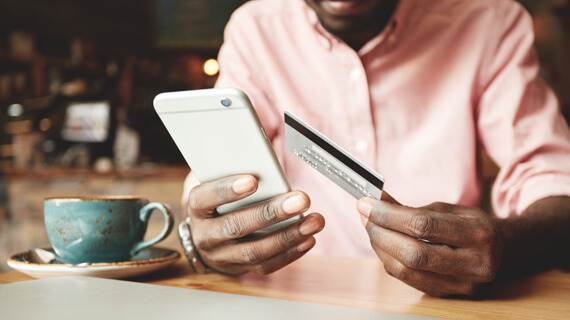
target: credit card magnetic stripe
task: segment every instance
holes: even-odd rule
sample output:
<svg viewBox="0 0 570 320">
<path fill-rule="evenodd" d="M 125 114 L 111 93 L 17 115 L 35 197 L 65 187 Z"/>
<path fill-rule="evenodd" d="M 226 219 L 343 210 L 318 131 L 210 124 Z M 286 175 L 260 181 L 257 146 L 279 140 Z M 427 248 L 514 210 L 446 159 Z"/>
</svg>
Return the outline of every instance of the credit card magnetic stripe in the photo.
<svg viewBox="0 0 570 320">
<path fill-rule="evenodd" d="M 287 147 L 293 153 L 358 199 L 364 196 L 369 196 L 375 198 L 380 199 L 384 181 L 383 177 L 371 169 L 337 145 L 318 131 L 314 129 L 286 110 L 285 115 L 285 126 Z"/>
</svg>

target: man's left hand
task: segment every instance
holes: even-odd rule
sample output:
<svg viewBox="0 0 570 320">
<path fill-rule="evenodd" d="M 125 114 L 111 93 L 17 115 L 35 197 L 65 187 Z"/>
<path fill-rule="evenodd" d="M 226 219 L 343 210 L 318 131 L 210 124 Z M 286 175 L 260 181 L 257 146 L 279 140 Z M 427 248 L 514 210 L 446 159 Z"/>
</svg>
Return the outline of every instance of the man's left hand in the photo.
<svg viewBox="0 0 570 320">
<path fill-rule="evenodd" d="M 479 208 L 439 203 L 434 203 L 424 207 L 416 208 L 408 207 L 387 201 L 381 201 L 370 198 L 363 198 L 358 201 L 357 207 L 370 238 L 373 249 L 382 261 L 387 273 L 415 288 L 433 296 L 464 295 L 472 295 L 481 284 L 491 282 L 497 273 L 503 251 L 503 240 L 498 230 L 496 220 Z"/>
</svg>

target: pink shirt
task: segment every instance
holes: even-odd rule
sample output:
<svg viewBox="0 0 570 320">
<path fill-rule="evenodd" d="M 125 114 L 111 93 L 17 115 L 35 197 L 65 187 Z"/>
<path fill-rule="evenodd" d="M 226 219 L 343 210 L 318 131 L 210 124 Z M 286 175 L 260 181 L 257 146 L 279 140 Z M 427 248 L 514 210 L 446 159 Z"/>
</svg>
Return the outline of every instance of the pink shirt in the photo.
<svg viewBox="0 0 570 320">
<path fill-rule="evenodd" d="M 353 256 L 374 254 L 355 207 L 356 200 L 286 150 L 282 111 L 289 110 L 310 124 L 385 177 L 385 190 L 405 205 L 420 206 L 439 201 L 474 206 L 478 205 L 481 193 L 481 174 L 477 153 L 479 147 L 484 148 L 501 168 L 492 192 L 492 204 L 497 215 L 504 217 L 520 213 L 537 199 L 552 195 L 570 195 L 570 132 L 559 112 L 559 106 L 553 93 L 538 76 L 539 67 L 534 49 L 531 17 L 521 6 L 511 0 L 402 0 L 387 28 L 357 52 L 323 29 L 313 11 L 301 0 L 250 1 L 234 13 L 225 31 L 225 41 L 219 55 L 221 71 L 216 87 L 239 87 L 249 95 L 278 154 L 293 188 L 305 191 L 311 198 L 311 211 L 321 212 L 326 218 L 326 229 L 317 236 L 317 246 L 312 252 Z"/>
</svg>

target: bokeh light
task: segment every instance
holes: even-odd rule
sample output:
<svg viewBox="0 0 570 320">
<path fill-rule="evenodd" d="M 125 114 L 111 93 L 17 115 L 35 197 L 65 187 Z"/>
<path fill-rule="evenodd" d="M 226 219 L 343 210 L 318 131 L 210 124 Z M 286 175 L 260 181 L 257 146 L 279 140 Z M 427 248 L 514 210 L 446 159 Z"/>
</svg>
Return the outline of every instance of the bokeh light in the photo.
<svg viewBox="0 0 570 320">
<path fill-rule="evenodd" d="M 210 76 L 216 75 L 219 71 L 219 65 L 216 59 L 208 59 L 204 64 L 203 69 L 205 74 L 209 75 Z"/>
</svg>

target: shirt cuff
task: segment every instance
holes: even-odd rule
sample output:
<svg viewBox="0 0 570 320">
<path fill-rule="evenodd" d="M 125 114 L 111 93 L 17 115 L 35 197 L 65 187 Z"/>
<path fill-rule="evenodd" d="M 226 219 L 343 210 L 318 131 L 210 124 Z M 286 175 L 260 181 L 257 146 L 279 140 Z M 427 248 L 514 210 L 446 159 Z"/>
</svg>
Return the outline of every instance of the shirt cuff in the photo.
<svg viewBox="0 0 570 320">
<path fill-rule="evenodd" d="M 570 175 L 555 173 L 550 174 L 544 174 L 528 179 L 520 191 L 516 212 L 520 215 L 525 210 L 532 204 L 537 201 L 544 198 L 554 196 L 570 196 Z"/>
</svg>

